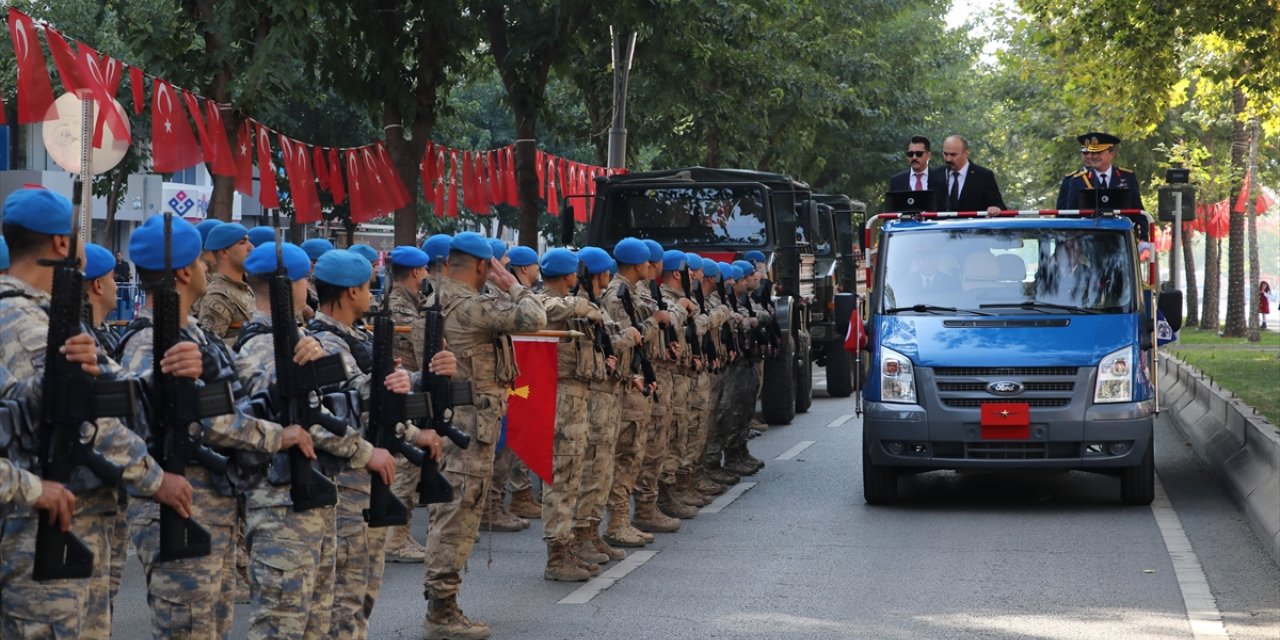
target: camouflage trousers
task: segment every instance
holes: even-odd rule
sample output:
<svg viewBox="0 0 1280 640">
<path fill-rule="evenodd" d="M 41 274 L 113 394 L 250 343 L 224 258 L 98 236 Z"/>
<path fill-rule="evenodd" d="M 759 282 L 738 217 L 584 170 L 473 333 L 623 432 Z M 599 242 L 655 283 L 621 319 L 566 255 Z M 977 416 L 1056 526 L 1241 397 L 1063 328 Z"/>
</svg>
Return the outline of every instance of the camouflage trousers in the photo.
<svg viewBox="0 0 1280 640">
<path fill-rule="evenodd" d="M 672 434 L 678 431 L 677 425 L 685 419 L 686 415 L 689 387 L 686 376 L 679 372 L 676 365 L 665 364 L 657 369 L 656 374 L 661 402 L 655 404 L 653 425 L 645 442 L 644 453 L 636 483 L 635 494 L 638 502 L 652 502 L 657 500 L 659 483 L 668 484 L 674 482 L 674 464 L 668 469 L 665 464 L 669 457 Z"/>
<path fill-rule="evenodd" d="M 514 453 L 508 446 L 496 452 L 493 470 L 489 487 L 489 491 L 496 494 L 500 497 L 507 488 L 513 492 L 530 489 L 532 484 L 529 476 L 530 472 L 528 468 Z"/>
<path fill-rule="evenodd" d="M 288 639 L 315 639 L 327 637 L 329 631 L 334 594 L 336 508 L 332 506 L 294 512 L 287 499 L 290 487 L 263 484 L 249 492 L 247 499 L 245 537 L 250 553 L 249 573 L 252 591 L 252 612 L 248 638 L 253 639 L 283 638 Z"/>
<path fill-rule="evenodd" d="M 148 587 L 148 602 L 151 612 L 152 636 L 159 638 L 226 638 L 232 624 L 233 600 L 236 578 L 234 531 L 236 523 L 236 498 L 220 496 L 211 489 L 207 472 L 202 467 L 190 466 L 186 468 L 188 480 L 193 487 L 192 518 L 210 533 L 212 553 L 205 557 L 159 561 L 160 540 L 159 505 L 150 499 L 132 498 L 128 508 L 129 526 L 134 545 L 144 569 Z"/>
<path fill-rule="evenodd" d="M 385 565 L 385 553 L 388 528 L 370 528 L 364 520 L 363 510 L 369 506 L 369 472 L 362 470 L 346 470 L 338 477 L 339 495 L 336 510 L 336 544 L 333 612 L 329 632 L 329 637 L 360 640 L 367 637 L 369 619 L 380 591 Z"/>
<path fill-rule="evenodd" d="M 733 364 L 726 372 L 722 386 L 723 390 L 718 403 L 715 430 L 718 441 L 723 450 L 733 450 L 745 447 L 751 419 L 754 413 L 759 381 L 756 368 L 750 364 Z"/>
<path fill-rule="evenodd" d="M 589 414 L 591 390 L 586 382 L 562 378 L 558 381 L 557 392 L 556 421 L 554 436 L 552 482 L 544 488 L 542 496 L 542 517 L 544 528 L 543 541 L 566 543 L 571 542 L 575 510 L 581 491 L 583 475 L 583 459 L 590 423 Z"/>
<path fill-rule="evenodd" d="M 706 415 L 707 430 L 702 451 L 699 458 L 699 465 L 705 465 L 720 462 L 722 454 L 722 439 L 720 435 L 718 426 L 721 410 L 721 404 L 724 400 L 725 390 L 732 364 L 730 364 L 721 372 L 713 375 L 711 383 L 711 396 Z"/>
<path fill-rule="evenodd" d="M 119 515 L 118 498 L 114 489 L 103 488 L 78 497 L 78 509 L 74 517 L 76 534 L 94 554 L 94 567 L 92 576 L 87 581 L 85 605 L 80 637 L 86 640 L 109 640 L 111 633 L 111 578 L 116 520 Z M 127 528 L 118 535 L 127 535 Z"/>
<path fill-rule="evenodd" d="M 459 449 L 451 441 L 445 440 L 442 471 L 455 489 L 455 501 L 445 504 L 429 505 L 430 521 L 424 575 L 424 598 L 443 598 L 458 594 L 462 581 L 461 574 L 472 551 L 478 534 L 485 494 L 493 470 L 496 436 L 505 407 L 505 390 L 489 392 L 477 390 L 472 405 L 458 405 L 454 411 L 454 426 L 474 437 L 468 449 Z"/>
<path fill-rule="evenodd" d="M 410 520 L 412 518 L 413 511 L 418 502 L 417 485 L 421 477 L 421 467 L 410 462 L 404 457 L 396 454 L 395 459 L 396 466 L 395 478 L 392 484 L 392 493 L 409 507 Z"/>
<path fill-rule="evenodd" d="M 607 501 L 607 506 L 610 512 L 626 517 L 630 516 L 630 499 L 636 484 L 653 420 L 652 410 L 653 400 L 630 387 L 622 397 L 621 408 L 621 417 L 614 452 L 614 473 Z"/>
<path fill-rule="evenodd" d="M 114 612 L 114 603 L 119 590 L 126 561 L 130 542 L 130 535 L 127 517 L 128 496 L 124 490 L 119 490 L 116 513 L 110 524 L 109 538 L 111 547 L 110 570 L 110 586 L 109 595 L 110 609 Z"/>
<path fill-rule="evenodd" d="M 710 423 L 713 408 L 711 404 L 713 374 L 704 371 L 691 376 L 688 421 L 689 427 L 684 439 L 677 451 L 677 473 L 684 474 L 692 471 L 701 457 L 705 448 L 708 433 L 712 430 Z"/>
<path fill-rule="evenodd" d="M 36 513 L 23 509 L 21 513 L 5 516 L 0 532 L 0 638 L 9 639 L 62 640 L 80 638 L 89 580 L 59 580 L 37 583 L 32 577 L 37 522 Z M 73 533 L 82 538 L 93 523 L 85 522 L 78 516 L 73 519 Z"/>
<path fill-rule="evenodd" d="M 612 487 L 615 470 L 614 459 L 621 419 L 621 386 L 616 382 L 611 380 L 592 383 L 588 404 L 589 424 L 582 464 L 582 479 L 579 495 L 573 516 L 573 527 L 595 527 L 600 523 L 605 505 Z"/>
<path fill-rule="evenodd" d="M 673 406 L 673 415 L 669 425 L 667 435 L 669 440 L 667 453 L 662 462 L 662 472 L 661 483 L 666 484 L 672 483 L 683 464 L 691 436 L 697 430 L 696 423 L 699 413 L 695 406 L 699 397 L 696 382 L 699 374 L 683 367 L 673 375 L 673 394 L 672 402 L 677 404 Z"/>
</svg>

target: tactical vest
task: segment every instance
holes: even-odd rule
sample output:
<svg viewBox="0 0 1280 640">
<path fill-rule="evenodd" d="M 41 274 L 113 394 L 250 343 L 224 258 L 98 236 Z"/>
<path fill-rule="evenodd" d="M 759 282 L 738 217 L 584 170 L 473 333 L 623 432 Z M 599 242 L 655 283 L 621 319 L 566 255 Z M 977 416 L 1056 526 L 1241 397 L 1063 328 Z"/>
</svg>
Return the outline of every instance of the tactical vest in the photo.
<svg viewBox="0 0 1280 640">
<path fill-rule="evenodd" d="M 307 324 L 307 330 L 312 334 L 329 332 L 342 339 L 346 344 L 362 373 L 370 373 L 373 369 L 373 346 L 371 336 L 357 337 L 330 324 L 314 319 Z"/>
<path fill-rule="evenodd" d="M 480 343 L 463 352 L 454 351 L 460 368 L 471 372 L 471 382 L 476 389 L 482 391 L 487 389 L 492 392 L 496 388 L 509 388 L 520 374 L 514 355 L 514 348 L 510 335 L 502 334 L 489 343 Z M 442 308 L 443 315 L 446 319 L 465 298 L 456 298 Z"/>
</svg>

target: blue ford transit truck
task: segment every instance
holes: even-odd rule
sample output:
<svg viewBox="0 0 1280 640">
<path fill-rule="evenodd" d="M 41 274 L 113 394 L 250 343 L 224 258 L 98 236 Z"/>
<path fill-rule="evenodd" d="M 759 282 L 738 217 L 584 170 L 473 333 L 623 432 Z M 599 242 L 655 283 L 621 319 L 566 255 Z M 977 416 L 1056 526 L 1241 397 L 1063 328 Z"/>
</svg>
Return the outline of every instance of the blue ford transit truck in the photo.
<svg viewBox="0 0 1280 640">
<path fill-rule="evenodd" d="M 1154 364 L 1157 306 L 1177 329 L 1181 316 L 1181 293 L 1172 290 L 1160 293 L 1148 238 L 1151 219 L 1145 212 L 1009 211 L 989 216 L 986 212 L 882 214 L 867 220 L 868 292 L 862 311 L 869 340 L 859 359 L 868 362 L 860 384 L 863 404 L 863 480 L 865 500 L 872 505 L 896 502 L 902 476 L 933 470 L 1081 470 L 1118 476 L 1123 503 L 1148 505 L 1154 496 L 1153 419 L 1159 406 Z"/>
</svg>

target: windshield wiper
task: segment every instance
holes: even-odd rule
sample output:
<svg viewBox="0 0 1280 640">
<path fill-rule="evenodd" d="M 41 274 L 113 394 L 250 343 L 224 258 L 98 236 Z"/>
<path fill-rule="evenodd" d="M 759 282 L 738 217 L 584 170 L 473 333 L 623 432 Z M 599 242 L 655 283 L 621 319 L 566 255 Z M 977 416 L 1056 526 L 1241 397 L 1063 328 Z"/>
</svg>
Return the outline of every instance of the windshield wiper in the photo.
<svg viewBox="0 0 1280 640">
<path fill-rule="evenodd" d="M 908 307 L 896 307 L 885 310 L 884 314 L 893 314 L 905 311 L 911 311 L 919 313 L 965 313 L 977 315 L 987 316 L 991 314 L 971 309 L 959 309 L 955 307 L 950 307 L 931 305 L 918 304 Z"/>
<path fill-rule="evenodd" d="M 1040 311 L 1047 313 L 1051 311 L 1063 311 L 1072 313 L 1087 314 L 1098 314 L 1103 312 L 1103 310 L 1072 305 L 1066 305 L 1037 301 L 1024 301 L 1016 303 L 1000 303 L 982 304 L 979 308 L 1015 308 Z"/>
</svg>

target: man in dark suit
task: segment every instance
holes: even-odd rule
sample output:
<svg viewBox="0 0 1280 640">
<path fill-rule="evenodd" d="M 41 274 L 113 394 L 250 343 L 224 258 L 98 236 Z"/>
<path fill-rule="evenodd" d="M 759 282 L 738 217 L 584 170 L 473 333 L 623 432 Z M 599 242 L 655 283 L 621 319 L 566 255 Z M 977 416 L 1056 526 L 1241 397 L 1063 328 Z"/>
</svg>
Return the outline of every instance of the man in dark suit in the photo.
<svg viewBox="0 0 1280 640">
<path fill-rule="evenodd" d="M 1084 167 L 1080 170 L 1065 177 L 1060 187 L 1057 203 L 1057 209 L 1074 209 L 1080 207 L 1080 192 L 1092 189 L 1128 189 L 1128 201 L 1121 207 L 1128 209 L 1143 209 L 1139 188 L 1140 184 L 1133 170 L 1112 166 L 1120 140 L 1116 136 L 1099 132 L 1091 132 L 1079 136 Z"/>
<path fill-rule="evenodd" d="M 936 202 L 940 207 L 945 201 L 945 193 L 942 187 L 942 183 L 930 180 L 931 142 L 926 136 L 916 135 L 910 138 L 906 153 L 909 164 L 909 168 L 905 171 L 896 174 L 890 178 L 889 187 L 890 191 L 933 191 L 936 195 Z"/>
<path fill-rule="evenodd" d="M 969 145 L 966 139 L 958 135 L 952 135 L 945 139 L 943 145 L 944 166 L 931 171 L 931 182 L 942 183 L 945 195 L 944 200 L 948 205 L 945 209 L 951 211 L 987 211 L 992 214 L 1006 208 L 993 171 L 969 162 Z"/>
</svg>

